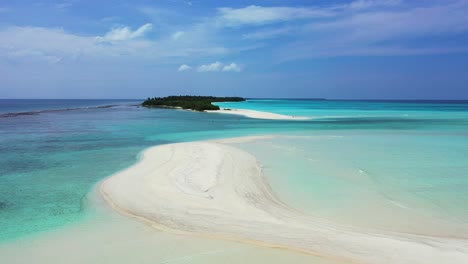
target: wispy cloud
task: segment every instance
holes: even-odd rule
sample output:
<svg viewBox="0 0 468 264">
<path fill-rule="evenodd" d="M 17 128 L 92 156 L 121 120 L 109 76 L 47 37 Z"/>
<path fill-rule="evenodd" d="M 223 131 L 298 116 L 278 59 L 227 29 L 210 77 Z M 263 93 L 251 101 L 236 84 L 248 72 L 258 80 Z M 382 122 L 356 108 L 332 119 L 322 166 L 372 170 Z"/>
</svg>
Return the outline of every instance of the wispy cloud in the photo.
<svg viewBox="0 0 468 264">
<path fill-rule="evenodd" d="M 403 54 L 410 54 L 411 45 L 416 55 L 422 50 L 435 52 L 441 48 L 446 52 L 452 48 L 454 53 L 463 50 L 454 43 L 450 46 L 436 47 L 435 42 L 425 43 L 412 41 L 420 38 L 437 37 L 456 34 L 468 31 L 468 2 L 464 0 L 452 0 L 444 2 L 430 1 L 410 3 L 399 0 L 356 0 L 341 4 L 296 7 L 290 6 L 265 6 L 252 5 L 239 8 L 227 7 L 218 8 L 215 13 L 200 18 L 197 23 L 178 26 L 181 20 L 177 19 L 175 26 L 170 27 L 171 31 L 169 39 L 180 43 L 175 48 L 184 46 L 185 54 L 195 54 L 196 47 L 209 52 L 209 47 L 215 46 L 219 53 L 240 55 L 246 50 L 254 50 L 259 47 L 271 49 L 272 60 L 282 60 L 330 56 L 347 56 L 355 54 L 362 54 L 369 50 L 368 55 L 378 55 L 393 54 L 400 48 Z M 170 12 L 157 9 L 145 8 L 146 13 L 156 14 Z M 257 47 L 252 49 L 245 49 L 245 47 Z"/>
<path fill-rule="evenodd" d="M 215 62 L 210 64 L 200 65 L 197 69 L 198 72 L 238 72 L 243 71 L 241 67 L 235 63 L 226 64 L 226 65 L 218 61 Z M 179 70 L 180 72 L 180 67 Z"/>
<path fill-rule="evenodd" d="M 209 64 L 199 66 L 198 69 L 199 72 L 217 72 L 221 70 L 223 65 L 223 64 L 217 61 L 218 62 L 216 62 Z"/>
<path fill-rule="evenodd" d="M 122 61 L 131 60 L 135 63 L 154 63 L 155 61 L 163 63 L 165 58 L 172 63 L 180 59 L 189 57 L 193 60 L 206 57 L 223 55 L 230 51 L 226 48 L 207 42 L 202 42 L 181 38 L 175 43 L 171 35 L 159 40 L 151 39 L 145 35 L 149 27 L 142 26 L 137 30 L 111 30 L 112 34 L 108 33 L 103 36 L 91 36 L 75 34 L 59 28 L 29 27 L 14 27 L 0 28 L 0 58 L 6 58 L 11 61 L 22 62 L 42 61 L 49 62 L 78 62 L 83 63 L 93 61 L 98 61 L 102 63 L 110 61 Z"/>
<path fill-rule="evenodd" d="M 178 31 L 172 34 L 172 38 L 173 40 L 177 40 L 181 38 L 184 34 L 184 32 L 182 31 Z"/>
<path fill-rule="evenodd" d="M 432 54 L 452 52 L 464 52 L 466 46 L 458 42 L 442 42 L 442 47 L 438 44 L 442 38 L 449 38 L 468 33 L 468 1 L 448 1 L 447 4 L 428 4 L 414 7 L 408 6 L 402 6 L 396 9 L 385 7 L 403 4 L 398 1 L 355 1 L 349 5 L 362 8 L 379 7 L 375 9 L 363 11 L 351 12 L 349 8 L 341 10 L 337 16 L 332 19 L 317 21 L 311 21 L 295 30 L 299 33 L 295 39 L 284 45 L 276 47 L 277 53 L 282 60 L 292 60 L 319 57 L 348 56 L 362 56 L 428 54 Z"/>
<path fill-rule="evenodd" d="M 401 3 L 403 1 L 399 0 L 357 0 L 347 4 L 341 5 L 341 7 L 344 7 L 352 9 L 364 9 L 376 7 L 387 6 L 395 6 Z"/>
<path fill-rule="evenodd" d="M 153 26 L 151 23 L 148 23 L 143 25 L 134 31 L 133 31 L 128 27 L 120 27 L 112 29 L 112 30 L 107 33 L 102 37 L 96 37 L 96 40 L 104 42 L 109 41 L 109 42 L 116 41 L 124 41 L 142 37 L 147 33 L 152 30 Z"/>
<path fill-rule="evenodd" d="M 72 57 L 79 53 L 88 51 L 94 48 L 93 42 L 94 42 L 93 38 L 76 36 L 76 35 L 66 33 L 61 29 L 49 29 L 37 27 L 11 27 L 0 31 L 0 55 L 9 58 L 14 58 L 17 60 L 31 60 L 51 62 L 59 62 L 58 58 Z"/>
<path fill-rule="evenodd" d="M 112 42 L 113 44 L 109 45 L 105 42 L 95 40 L 100 38 L 98 37 L 77 35 L 67 32 L 62 29 L 56 29 L 37 27 L 9 27 L 0 31 L 0 57 L 3 57 L 20 62 L 26 62 L 43 61 L 55 63 L 65 61 L 71 62 L 82 61 L 80 62 L 97 60 L 101 62 L 112 60 L 125 60 L 131 57 L 139 57 L 139 61 L 149 60 L 154 58 L 174 55 L 168 50 L 157 49 L 155 43 L 148 41 L 135 39 L 126 41 Z"/>
<path fill-rule="evenodd" d="M 192 69 L 192 67 L 186 64 L 183 64 L 179 66 L 178 71 L 180 72 L 190 70 Z"/>
<path fill-rule="evenodd" d="M 229 26 L 256 25 L 262 25 L 280 22 L 309 18 L 318 18 L 332 16 L 333 14 L 331 11 L 323 9 L 313 8 L 283 7 L 265 7 L 252 5 L 242 8 L 232 8 L 226 7 L 218 9 L 219 15 L 219 20 L 222 25 Z"/>
<path fill-rule="evenodd" d="M 239 67 L 236 63 L 232 63 L 223 67 L 222 71 L 227 72 L 240 72 L 242 70 L 240 66 Z"/>
<path fill-rule="evenodd" d="M 422 7 L 418 8 L 401 11 L 382 11 L 358 13 L 351 16 L 345 17 L 329 22 L 313 23 L 309 24 L 309 29 L 317 31 L 346 33 L 345 37 L 351 36 L 354 38 L 367 39 L 371 41 L 379 40 L 401 36 L 418 37 L 422 36 L 462 32 L 468 30 L 468 16 L 465 15 L 468 10 L 468 2 L 461 2 L 456 4 L 441 6 Z"/>
<path fill-rule="evenodd" d="M 239 8 L 227 7 L 211 9 L 211 13 L 205 13 L 199 17 L 186 21 L 180 18 L 183 14 L 173 17 L 174 10 L 150 7 L 138 8 L 141 13 L 148 15 L 149 23 L 135 26 L 123 25 L 94 36 L 90 34 L 78 34 L 62 29 L 38 27 L 8 27 L 0 29 L 0 53 L 11 58 L 43 58 L 48 61 L 65 61 L 71 58 L 83 57 L 123 59 L 131 57 L 140 62 L 155 61 L 160 58 L 171 58 L 170 62 L 179 65 L 189 61 L 194 70 L 201 72 L 214 71 L 236 71 L 243 70 L 236 63 L 223 65 L 222 60 L 242 61 L 251 64 L 247 60 L 258 56 L 272 64 L 288 60 L 306 59 L 317 57 L 376 55 L 412 54 L 462 52 L 466 49 L 466 41 L 439 41 L 442 39 L 468 33 L 468 2 L 464 0 L 436 1 L 425 1 L 417 4 L 404 2 L 399 0 L 355 0 L 345 4 L 302 7 L 274 6 L 265 7 L 253 5 Z M 200 61 L 216 61 L 210 64 L 200 65 Z M 153 25 L 157 26 L 158 34 L 152 34 Z M 125 22 L 125 18 L 119 18 L 119 23 Z M 433 37 L 435 41 L 424 41 Z M 50 58 L 62 58 L 56 60 Z"/>
</svg>

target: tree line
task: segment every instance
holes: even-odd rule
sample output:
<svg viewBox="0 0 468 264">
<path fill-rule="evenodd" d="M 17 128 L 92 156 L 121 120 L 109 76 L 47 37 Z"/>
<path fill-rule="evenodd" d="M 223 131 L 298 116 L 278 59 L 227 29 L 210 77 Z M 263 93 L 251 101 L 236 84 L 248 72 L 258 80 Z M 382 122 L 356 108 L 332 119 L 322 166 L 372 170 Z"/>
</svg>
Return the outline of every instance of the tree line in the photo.
<svg viewBox="0 0 468 264">
<path fill-rule="evenodd" d="M 190 96 L 186 95 L 184 96 L 177 96 L 159 97 L 147 98 L 142 104 L 143 106 L 152 107 L 164 107 L 175 108 L 179 107 L 183 109 L 189 109 L 197 111 L 212 110 L 219 110 L 218 106 L 211 104 L 214 102 L 238 102 L 245 101 L 245 99 L 241 97 L 225 97 L 203 96 Z"/>
</svg>

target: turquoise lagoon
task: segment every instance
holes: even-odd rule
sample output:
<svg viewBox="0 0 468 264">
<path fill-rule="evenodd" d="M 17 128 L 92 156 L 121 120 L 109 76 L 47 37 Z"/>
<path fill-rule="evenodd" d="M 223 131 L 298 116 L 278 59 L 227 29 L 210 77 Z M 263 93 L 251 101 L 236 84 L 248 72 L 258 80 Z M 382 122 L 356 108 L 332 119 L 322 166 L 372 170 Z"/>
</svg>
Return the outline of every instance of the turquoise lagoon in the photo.
<svg viewBox="0 0 468 264">
<path fill-rule="evenodd" d="M 6 243 L 53 230 L 61 229 L 95 218 L 95 211 L 89 208 L 86 196 L 100 180 L 135 163 L 140 152 L 150 146 L 177 142 L 257 135 L 278 135 L 274 137 L 235 145 L 257 156 L 265 175 L 280 198 L 292 206 L 319 217 L 345 224 L 401 232 L 419 233 L 440 236 L 468 237 L 468 134 L 468 102 L 349 101 L 277 100 L 250 100 L 239 103 L 221 103 L 221 107 L 249 109 L 298 116 L 310 116 L 311 120 L 299 121 L 250 119 L 240 116 L 161 109 L 149 109 L 135 106 L 140 100 L 81 101 L 70 107 L 67 101 L 47 101 L 39 100 L 32 102 L 1 100 L 0 113 L 35 112 L 27 115 L 2 115 L 0 121 L 0 242 Z M 107 108 L 95 107 L 101 105 L 114 105 Z"/>
</svg>

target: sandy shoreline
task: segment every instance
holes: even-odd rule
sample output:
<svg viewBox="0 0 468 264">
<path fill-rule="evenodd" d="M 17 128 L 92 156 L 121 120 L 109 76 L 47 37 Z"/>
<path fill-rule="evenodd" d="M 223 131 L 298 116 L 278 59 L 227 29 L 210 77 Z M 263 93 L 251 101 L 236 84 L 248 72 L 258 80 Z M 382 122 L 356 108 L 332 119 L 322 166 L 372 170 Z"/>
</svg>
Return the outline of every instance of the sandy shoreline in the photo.
<svg viewBox="0 0 468 264">
<path fill-rule="evenodd" d="M 221 238 L 295 250 L 351 262 L 366 263 L 468 263 L 468 241 L 457 239 L 432 237 L 374 231 L 337 225 L 323 220 L 315 219 L 290 208 L 277 199 L 263 177 L 255 157 L 241 150 L 227 145 L 211 142 L 193 142 L 156 146 L 145 151 L 140 162 L 126 170 L 116 174 L 105 180 L 100 187 L 101 192 L 107 201 L 116 209 L 129 215 L 151 223 L 155 227 L 173 232 Z"/>
<path fill-rule="evenodd" d="M 273 113 L 253 110 L 243 109 L 229 109 L 223 108 L 219 110 L 208 110 L 204 112 L 212 113 L 231 114 L 236 115 L 240 115 L 245 116 L 251 118 L 261 119 L 282 120 L 307 120 L 312 119 L 308 117 L 296 116 L 292 116 Z"/>
<path fill-rule="evenodd" d="M 343 264 L 326 259 L 284 250 L 279 250 L 246 243 L 241 243 L 198 236 L 177 235 L 172 232 L 159 231 L 151 226 L 124 215 L 118 214 L 110 207 L 99 192 L 99 185 L 88 193 L 83 202 L 85 210 L 93 212 L 92 217 L 72 224 L 62 229 L 53 230 L 43 233 L 16 239 L 7 243 L 0 243 L 0 263 L 17 264 L 72 264 L 95 263 L 130 264 L 128 263 L 149 264 L 161 263 L 170 264 L 182 263 L 199 264 L 210 264 L 229 263 L 256 264 L 260 263 L 279 264 L 289 263 L 302 264 Z"/>
</svg>

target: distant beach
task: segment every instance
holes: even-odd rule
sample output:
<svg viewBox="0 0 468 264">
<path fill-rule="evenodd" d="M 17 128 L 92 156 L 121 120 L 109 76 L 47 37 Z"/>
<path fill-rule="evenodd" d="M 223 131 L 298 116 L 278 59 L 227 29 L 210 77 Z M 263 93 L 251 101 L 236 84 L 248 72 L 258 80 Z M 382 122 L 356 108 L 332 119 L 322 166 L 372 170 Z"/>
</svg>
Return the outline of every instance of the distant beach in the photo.
<svg viewBox="0 0 468 264">
<path fill-rule="evenodd" d="M 307 120 L 311 117 L 291 116 L 289 115 L 277 114 L 269 112 L 252 110 L 244 109 L 236 109 L 222 108 L 224 109 L 216 110 L 209 110 L 204 112 L 227 114 L 229 114 L 240 115 L 252 118 L 264 119 L 283 120 Z"/>
</svg>

